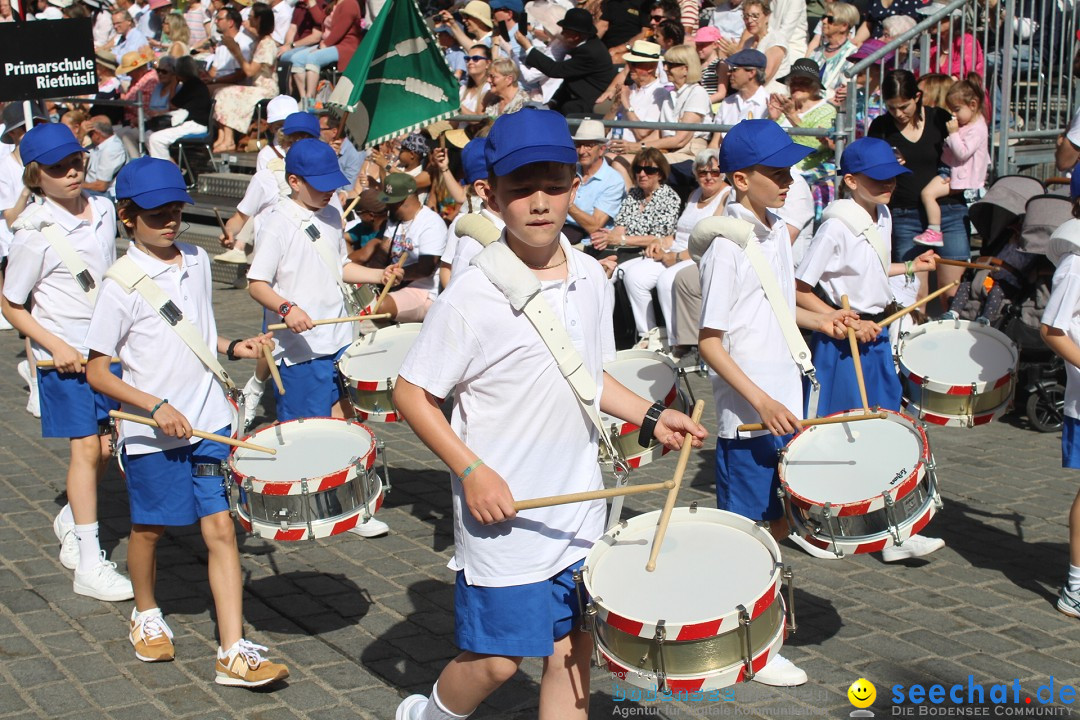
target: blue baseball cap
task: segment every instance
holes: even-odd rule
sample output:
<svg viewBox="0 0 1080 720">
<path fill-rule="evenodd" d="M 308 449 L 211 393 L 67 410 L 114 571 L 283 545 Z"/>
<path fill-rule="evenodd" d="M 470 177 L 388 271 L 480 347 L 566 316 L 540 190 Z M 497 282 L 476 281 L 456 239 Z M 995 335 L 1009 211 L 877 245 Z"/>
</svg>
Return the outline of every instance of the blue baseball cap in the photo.
<svg viewBox="0 0 1080 720">
<path fill-rule="evenodd" d="M 493 12 L 500 9 L 504 9 L 509 10 L 516 15 L 521 14 L 524 10 L 524 3 L 520 0 L 490 0 L 489 5 L 492 11 Z"/>
<path fill-rule="evenodd" d="M 861 173 L 875 180 L 888 180 L 903 174 L 908 174 L 912 172 L 898 162 L 895 152 L 888 142 L 878 138 L 865 137 L 857 140 L 846 147 L 841 158 L 840 175 Z"/>
<path fill-rule="evenodd" d="M 767 57 L 761 52 L 754 49 L 745 49 L 737 52 L 729 56 L 725 62 L 730 67 L 748 67 L 764 69 L 767 65 Z"/>
<path fill-rule="evenodd" d="M 1080 198 L 1080 168 L 1074 168 L 1071 176 L 1070 191 L 1070 195 L 1073 200 Z"/>
<path fill-rule="evenodd" d="M 53 165 L 73 153 L 87 152 L 78 141 L 69 127 L 60 123 L 45 123 L 32 128 L 23 136 L 19 149 L 21 158 L 23 163 L 37 162 L 42 165 Z"/>
<path fill-rule="evenodd" d="M 491 174 L 497 177 L 507 175 L 524 165 L 543 162 L 552 162 L 576 165 L 578 158 L 565 117 L 551 110 L 526 107 L 517 112 L 503 115 L 497 118 L 488 135 L 485 148 L 486 163 Z"/>
<path fill-rule="evenodd" d="M 465 182 L 470 184 L 474 182 L 488 177 L 488 171 L 485 158 L 486 138 L 475 138 L 467 143 L 461 154 Z"/>
<path fill-rule="evenodd" d="M 141 157 L 130 161 L 120 170 L 115 181 L 115 192 L 117 199 L 132 199 L 140 208 L 151 209 L 175 202 L 194 204 L 187 190 L 182 174 L 177 165 L 169 161 L 150 157 Z"/>
<path fill-rule="evenodd" d="M 321 131 L 318 118 L 316 115 L 306 112 L 294 112 L 286 117 L 283 123 L 282 128 L 283 133 L 287 135 L 302 132 L 309 134 L 314 138 L 318 138 Z"/>
<path fill-rule="evenodd" d="M 789 167 L 802 160 L 812 153 L 813 149 L 807 146 L 795 143 L 776 122 L 766 119 L 742 120 L 726 134 L 720 147 L 718 162 L 720 171 L 727 173 L 738 171 L 757 165 L 769 167 Z"/>
<path fill-rule="evenodd" d="M 287 175 L 298 175 L 320 192 L 326 192 L 338 189 L 348 184 L 348 180 L 340 170 L 337 155 L 329 144 L 317 139 L 300 139 L 288 149 L 285 159 L 285 170 Z"/>
</svg>

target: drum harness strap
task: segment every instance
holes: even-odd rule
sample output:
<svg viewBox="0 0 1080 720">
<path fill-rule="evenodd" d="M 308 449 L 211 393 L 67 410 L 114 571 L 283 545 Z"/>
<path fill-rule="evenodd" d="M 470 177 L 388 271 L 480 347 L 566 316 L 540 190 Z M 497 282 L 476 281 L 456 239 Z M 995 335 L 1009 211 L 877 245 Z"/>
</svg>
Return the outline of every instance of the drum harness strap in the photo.
<svg viewBox="0 0 1080 720">
<path fill-rule="evenodd" d="M 761 285 L 767 300 L 777 320 L 793 360 L 810 384 L 808 416 L 816 418 L 820 386 L 817 380 L 809 349 L 785 300 L 778 281 L 760 247 L 760 243 L 754 236 L 753 225 L 743 220 L 726 216 L 713 216 L 704 219 L 697 224 L 691 234 L 689 248 L 692 259 L 699 264 L 705 252 L 717 236 L 723 236 L 742 248 Z"/>
<path fill-rule="evenodd" d="M 292 201 L 280 203 L 280 206 L 291 219 L 298 223 L 302 232 L 311 240 L 314 248 L 324 264 L 330 272 L 340 291 L 345 302 L 346 308 L 350 315 L 358 315 L 363 311 L 355 293 L 355 289 L 344 282 L 342 272 L 343 264 L 340 258 L 336 257 L 336 252 L 322 236 L 320 231 L 314 222 L 306 222 L 298 205 Z"/>
<path fill-rule="evenodd" d="M 34 205 L 27 208 L 12 225 L 13 231 L 22 229 L 40 232 L 53 250 L 60 258 L 62 263 L 84 292 L 86 300 L 91 307 L 95 306 L 97 294 L 97 283 L 85 263 L 65 236 L 62 230 L 50 216 L 43 205 Z"/>
<path fill-rule="evenodd" d="M 183 316 L 183 312 L 173 302 L 163 288 L 151 278 L 128 256 L 123 256 L 106 272 L 105 277 L 110 278 L 129 294 L 133 291 L 138 292 L 183 342 L 217 378 L 238 408 L 232 428 L 234 435 L 240 431 L 239 423 L 244 416 L 245 410 L 243 394 L 217 359 L 216 354 L 208 348 L 197 328 Z"/>
<path fill-rule="evenodd" d="M 596 383 L 572 342 L 566 329 L 542 294 L 539 280 L 507 245 L 497 242 L 502 234 L 489 219 L 477 214 L 468 214 L 459 221 L 458 234 L 474 238 L 485 248 L 471 260 L 507 298 L 513 308 L 528 318 L 553 356 L 560 371 L 571 387 L 575 396 L 585 413 L 599 431 L 601 441 L 612 459 L 617 488 L 628 485 L 630 469 L 614 445 L 599 415 Z M 623 497 L 613 498 L 606 527 L 612 526 L 621 519 Z"/>
<path fill-rule="evenodd" d="M 823 220 L 836 219 L 842 223 L 857 237 L 863 236 L 876 253 L 888 284 L 891 259 L 888 250 L 883 242 L 876 222 L 858 203 L 850 199 L 841 199 L 830 204 L 823 213 Z M 861 317 L 879 323 L 898 309 L 893 299 L 880 314 L 860 313 Z M 831 305 L 835 307 L 835 303 L 826 300 Z"/>
</svg>

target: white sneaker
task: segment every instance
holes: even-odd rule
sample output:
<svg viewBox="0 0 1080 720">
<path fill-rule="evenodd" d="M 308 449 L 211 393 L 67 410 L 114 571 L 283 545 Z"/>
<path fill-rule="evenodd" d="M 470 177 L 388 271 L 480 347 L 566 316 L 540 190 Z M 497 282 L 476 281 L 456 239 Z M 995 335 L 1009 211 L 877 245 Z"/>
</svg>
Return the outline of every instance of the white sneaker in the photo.
<svg viewBox="0 0 1080 720">
<path fill-rule="evenodd" d="M 831 549 L 822 549 L 812 544 L 800 535 L 794 533 L 789 536 L 789 540 L 812 557 L 824 560 L 838 560 L 842 558 L 837 556 Z"/>
<path fill-rule="evenodd" d="M 429 701 L 427 696 L 415 694 L 407 697 L 401 702 L 397 708 L 395 715 L 395 720 L 419 720 L 424 709 L 427 705 Z"/>
<path fill-rule="evenodd" d="M 29 395 L 26 407 L 27 412 L 36 418 L 40 418 L 40 406 L 37 377 L 30 374 L 28 361 L 23 361 L 19 366 L 19 373 L 26 381 L 29 388 Z M 24 376 L 22 368 L 23 364 L 27 365 Z"/>
<path fill-rule="evenodd" d="M 32 382 L 32 378 L 28 360 L 22 360 L 17 365 L 17 370 L 18 374 L 23 380 L 27 387 L 29 388 Z"/>
<path fill-rule="evenodd" d="M 64 567 L 70 570 L 76 569 L 79 559 L 79 550 L 77 538 L 74 529 L 74 523 L 64 523 L 63 518 L 63 510 L 54 518 L 53 525 L 54 532 L 60 542 L 59 560 Z"/>
<path fill-rule="evenodd" d="M 116 570 L 116 563 L 107 560 L 106 554 L 103 549 L 100 554 L 101 562 L 91 570 L 84 573 L 75 571 L 73 589 L 76 594 L 84 595 L 104 601 L 121 601 L 133 599 L 134 595 L 130 580 Z"/>
<path fill-rule="evenodd" d="M 212 261 L 235 264 L 248 264 L 247 255 L 243 249 L 235 247 L 214 257 Z"/>
<path fill-rule="evenodd" d="M 780 687 L 798 686 L 806 683 L 808 678 L 806 673 L 781 655 L 777 655 L 753 677 L 753 681 L 766 685 Z"/>
<path fill-rule="evenodd" d="M 371 538 L 386 535 L 389 531 L 389 527 L 386 523 L 372 517 L 365 522 L 357 524 L 354 528 L 350 529 L 348 532 L 367 538 Z"/>
<path fill-rule="evenodd" d="M 257 413 L 258 407 L 265 390 L 265 382 L 261 382 L 253 375 L 247 382 L 243 389 L 245 407 L 244 428 L 250 427 Z"/>
<path fill-rule="evenodd" d="M 944 547 L 944 540 L 937 538 L 930 538 L 919 535 L 914 535 L 905 540 L 901 546 L 891 546 L 882 550 L 882 558 L 884 562 L 895 562 L 901 560 L 926 556 Z"/>
</svg>

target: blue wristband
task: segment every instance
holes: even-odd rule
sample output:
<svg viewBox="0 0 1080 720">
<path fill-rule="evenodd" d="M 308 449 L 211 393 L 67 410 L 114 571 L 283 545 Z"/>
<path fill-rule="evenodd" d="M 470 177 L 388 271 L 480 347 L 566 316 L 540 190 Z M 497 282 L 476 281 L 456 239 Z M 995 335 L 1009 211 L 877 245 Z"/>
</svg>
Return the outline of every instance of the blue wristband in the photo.
<svg viewBox="0 0 1080 720">
<path fill-rule="evenodd" d="M 459 477 L 459 480 L 463 481 L 477 468 L 484 463 L 482 459 L 477 459 L 477 460 L 464 469 L 464 470 Z"/>
</svg>

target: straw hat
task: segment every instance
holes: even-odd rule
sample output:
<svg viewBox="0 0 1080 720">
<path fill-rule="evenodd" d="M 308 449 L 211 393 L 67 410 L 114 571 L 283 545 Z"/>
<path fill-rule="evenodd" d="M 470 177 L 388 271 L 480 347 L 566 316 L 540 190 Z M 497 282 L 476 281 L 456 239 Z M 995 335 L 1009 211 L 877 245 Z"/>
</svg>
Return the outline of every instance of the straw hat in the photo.
<svg viewBox="0 0 1080 720">
<path fill-rule="evenodd" d="M 633 43 L 630 50 L 623 57 L 624 62 L 637 63 L 659 63 L 662 48 L 659 44 L 642 40 Z"/>
<path fill-rule="evenodd" d="M 490 6 L 482 0 L 471 0 L 460 10 L 460 14 L 471 17 L 485 25 L 489 29 L 494 26 Z"/>
<path fill-rule="evenodd" d="M 147 45 L 137 50 L 126 53 L 122 56 L 120 64 L 116 71 L 118 75 L 127 75 L 133 70 L 143 66 L 154 61 L 156 57 L 152 50 Z"/>
</svg>

